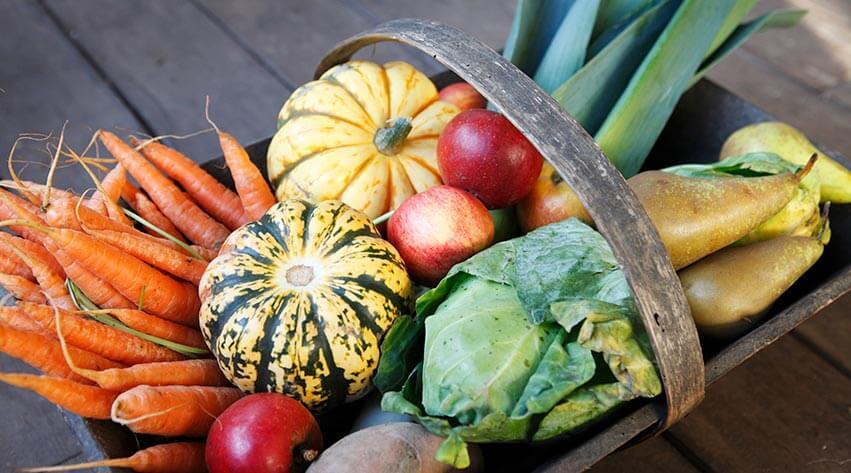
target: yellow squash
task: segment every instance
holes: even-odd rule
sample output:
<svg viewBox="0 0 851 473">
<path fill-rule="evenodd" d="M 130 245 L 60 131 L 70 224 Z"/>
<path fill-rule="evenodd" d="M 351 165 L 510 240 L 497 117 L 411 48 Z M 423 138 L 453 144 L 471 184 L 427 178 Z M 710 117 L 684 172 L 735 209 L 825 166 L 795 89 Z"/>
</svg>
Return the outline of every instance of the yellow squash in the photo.
<svg viewBox="0 0 851 473">
<path fill-rule="evenodd" d="M 412 195 L 441 183 L 436 156 L 437 139 L 444 126 L 460 111 L 456 106 L 439 100 L 437 88 L 424 74 L 405 62 L 391 62 L 382 66 L 368 61 L 351 61 L 328 70 L 319 80 L 309 82 L 295 91 L 284 105 L 278 116 L 278 130 L 271 143 L 267 155 L 268 173 L 278 199 L 299 198 L 317 201 L 338 199 L 374 218 L 396 207 Z"/>
<path fill-rule="evenodd" d="M 204 274 L 199 290 L 202 303 L 200 318 L 201 330 L 222 371 L 233 384 L 247 392 L 282 392 L 294 397 L 316 411 L 355 399 L 367 391 L 378 362 L 380 343 L 385 333 L 400 314 L 410 311 L 413 299 L 412 285 L 399 254 L 380 234 L 366 215 L 338 201 L 327 201 L 315 204 L 299 200 L 286 200 L 272 207 L 261 219 L 237 229 L 226 241 L 219 256 L 211 262 Z"/>
</svg>

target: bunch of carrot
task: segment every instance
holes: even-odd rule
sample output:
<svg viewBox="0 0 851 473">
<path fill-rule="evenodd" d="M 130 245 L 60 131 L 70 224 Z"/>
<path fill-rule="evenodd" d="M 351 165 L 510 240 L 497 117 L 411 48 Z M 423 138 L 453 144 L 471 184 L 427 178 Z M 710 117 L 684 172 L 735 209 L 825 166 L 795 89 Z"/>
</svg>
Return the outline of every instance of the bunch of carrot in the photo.
<svg viewBox="0 0 851 473">
<path fill-rule="evenodd" d="M 118 163 L 99 181 L 83 157 L 73 154 L 95 182 L 97 191 L 89 198 L 16 178 L 1 184 L 18 192 L 0 191 L 0 225 L 11 232 L 0 232 L 0 282 L 17 302 L 0 308 L 0 351 L 20 359 L 41 371 L 43 375 L 0 373 L 0 381 L 31 390 L 58 405 L 83 417 L 114 420 L 135 432 L 169 436 L 203 437 L 220 412 L 243 395 L 238 389 L 231 387 L 209 355 L 198 326 L 199 299 L 197 286 L 208 263 L 215 256 L 232 229 L 258 218 L 276 202 L 263 176 L 234 137 L 215 128 L 237 191 L 232 192 L 183 154 L 152 139 L 140 143 L 131 137 L 132 146 L 112 133 L 102 130 L 95 134 Z M 203 443 L 183 442 L 152 447 L 126 459 L 111 460 L 105 464 L 130 467 L 138 471 L 203 471 Z M 62 149 L 61 138 L 54 163 Z"/>
</svg>

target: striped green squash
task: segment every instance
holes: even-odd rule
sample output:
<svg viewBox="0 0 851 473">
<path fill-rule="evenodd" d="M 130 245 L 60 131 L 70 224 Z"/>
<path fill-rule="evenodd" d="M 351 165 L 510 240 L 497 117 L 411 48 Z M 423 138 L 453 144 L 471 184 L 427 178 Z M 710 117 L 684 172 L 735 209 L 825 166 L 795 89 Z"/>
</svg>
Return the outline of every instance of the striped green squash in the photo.
<svg viewBox="0 0 851 473">
<path fill-rule="evenodd" d="M 367 215 L 339 201 L 326 201 L 316 204 L 300 200 L 286 200 L 272 207 L 262 218 L 235 231 L 225 243 L 219 256 L 211 262 L 201 281 L 201 330 L 221 369 L 232 383 L 246 392 L 280 392 L 293 396 L 316 412 L 355 399 L 367 392 L 378 362 L 380 342 L 396 317 L 410 310 L 413 298 L 412 285 L 399 254 L 380 234 Z"/>
</svg>

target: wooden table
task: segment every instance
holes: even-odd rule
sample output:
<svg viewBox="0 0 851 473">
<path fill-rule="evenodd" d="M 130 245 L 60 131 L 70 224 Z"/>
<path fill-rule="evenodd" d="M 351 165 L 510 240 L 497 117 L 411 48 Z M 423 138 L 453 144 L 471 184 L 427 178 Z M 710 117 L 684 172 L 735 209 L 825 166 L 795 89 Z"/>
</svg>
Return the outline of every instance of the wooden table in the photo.
<svg viewBox="0 0 851 473">
<path fill-rule="evenodd" d="M 212 117 L 246 144 L 268 136 L 274 131 L 274 117 L 285 98 L 298 85 L 309 80 L 318 59 L 336 41 L 388 19 L 406 16 L 430 18 L 457 25 L 497 48 L 502 46 L 512 17 L 514 0 L 327 0 L 157 1 L 141 2 L 94 0 L 0 0 L 0 150 L 9 150 L 18 132 L 57 132 L 68 119 L 66 141 L 81 149 L 97 127 L 151 134 L 187 134 L 207 127 L 203 117 L 204 96 L 212 97 Z M 851 472 L 851 298 L 846 297 L 711 387 L 703 404 L 690 416 L 662 436 L 613 455 L 594 468 L 594 472 L 766 471 Z M 757 10 L 786 5 L 810 9 L 802 25 L 791 31 L 763 33 L 715 68 L 709 77 L 845 155 L 851 155 L 851 7 L 847 0 L 764 0 Z M 84 461 L 81 447 L 57 408 L 31 394 L 0 385 L 0 470 Z M 399 46 L 382 46 L 365 54 L 378 60 L 406 59 L 431 74 L 439 66 Z M 21 166 L 32 160 L 23 174 L 35 180 L 44 177 L 44 145 L 32 143 L 15 155 Z M 172 143 L 199 161 L 218 154 L 216 140 L 208 134 Z M 56 183 L 79 190 L 91 186 L 76 168 L 60 169 Z M 0 354 L 0 370 L 30 371 L 23 365 Z"/>
</svg>

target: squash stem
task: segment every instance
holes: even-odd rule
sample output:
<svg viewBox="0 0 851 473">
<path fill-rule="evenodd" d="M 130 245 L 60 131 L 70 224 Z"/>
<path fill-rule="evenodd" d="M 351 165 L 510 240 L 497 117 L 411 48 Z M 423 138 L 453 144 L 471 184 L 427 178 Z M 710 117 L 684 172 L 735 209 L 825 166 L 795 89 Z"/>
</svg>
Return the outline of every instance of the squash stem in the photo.
<svg viewBox="0 0 851 473">
<path fill-rule="evenodd" d="M 374 135 L 373 142 L 379 152 L 388 156 L 392 156 L 398 153 L 402 148 L 408 135 L 412 129 L 412 125 L 410 119 L 402 117 L 387 121 L 384 127 L 378 129 Z"/>
</svg>

